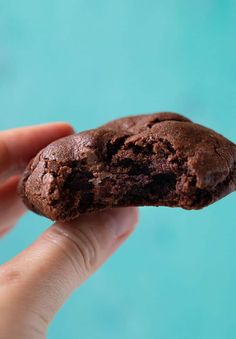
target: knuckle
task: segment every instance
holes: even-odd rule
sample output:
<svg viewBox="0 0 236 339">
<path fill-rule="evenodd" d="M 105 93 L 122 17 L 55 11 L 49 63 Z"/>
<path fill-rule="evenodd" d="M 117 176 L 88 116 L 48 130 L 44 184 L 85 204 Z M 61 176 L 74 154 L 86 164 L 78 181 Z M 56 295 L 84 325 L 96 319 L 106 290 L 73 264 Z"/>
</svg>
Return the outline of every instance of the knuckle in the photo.
<svg viewBox="0 0 236 339">
<path fill-rule="evenodd" d="M 89 226 L 85 229 L 81 227 L 82 228 L 76 228 L 71 229 L 70 225 L 63 224 L 55 224 L 49 232 L 46 232 L 47 239 L 48 239 L 58 245 L 63 251 L 66 256 L 69 260 L 75 270 L 76 274 L 85 276 L 89 275 L 96 265 L 98 261 L 99 251 L 99 246 L 97 240 Z"/>
<path fill-rule="evenodd" d="M 22 274 L 20 271 L 13 267 L 5 267 L 4 264 L 1 268 L 0 266 L 0 285 L 2 286 L 6 285 L 8 286 L 14 284 L 19 284 L 19 283 L 22 279 Z"/>
<path fill-rule="evenodd" d="M 44 335 L 49 325 L 49 320 L 42 310 L 34 309 L 32 307 L 28 307 L 27 312 L 31 315 L 29 316 L 30 322 L 28 323 L 28 327 L 32 332 L 32 334 L 37 334 Z M 31 337 L 34 338 L 34 336 Z"/>
</svg>

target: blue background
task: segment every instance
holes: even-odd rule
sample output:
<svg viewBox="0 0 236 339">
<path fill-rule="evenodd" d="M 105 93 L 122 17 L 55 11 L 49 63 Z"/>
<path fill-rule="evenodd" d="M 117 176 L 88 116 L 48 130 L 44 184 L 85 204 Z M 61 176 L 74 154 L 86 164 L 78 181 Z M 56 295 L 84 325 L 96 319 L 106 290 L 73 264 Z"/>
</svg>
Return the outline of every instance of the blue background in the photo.
<svg viewBox="0 0 236 339">
<path fill-rule="evenodd" d="M 87 0 L 42 0 L 38 1 L 26 0 L 0 0 L 0 120 L 2 129 L 51 121 L 65 120 L 73 124 L 77 130 L 89 129 L 119 116 L 165 110 L 181 112 L 196 121 L 213 128 L 235 141 L 236 109 L 236 0 L 201 0 L 197 1 L 169 0 L 101 0 L 97 1 Z M 204 210 L 188 212 L 180 209 L 156 208 L 142 208 L 140 224 L 136 232 L 120 250 L 84 285 L 69 299 L 57 316 L 49 331 L 49 338 L 124 339 L 232 339 L 236 337 L 236 245 L 235 210 L 236 196 L 233 194 Z M 18 225 L 0 244 L 0 261 L 4 262 L 25 248 L 51 223 L 47 220 L 30 213 L 21 219 Z"/>
</svg>

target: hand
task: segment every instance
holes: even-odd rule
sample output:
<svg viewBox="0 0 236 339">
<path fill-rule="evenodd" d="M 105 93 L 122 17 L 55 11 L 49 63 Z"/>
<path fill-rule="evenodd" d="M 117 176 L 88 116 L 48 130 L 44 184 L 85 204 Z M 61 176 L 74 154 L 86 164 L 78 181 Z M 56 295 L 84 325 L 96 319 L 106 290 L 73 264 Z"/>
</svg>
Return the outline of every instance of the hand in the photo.
<svg viewBox="0 0 236 339">
<path fill-rule="evenodd" d="M 0 339 L 38 339 L 45 338 L 48 325 L 62 304 L 74 290 L 78 287 L 118 248 L 134 229 L 137 222 L 137 208 L 118 208 L 81 217 L 69 223 L 61 223 L 57 222 L 53 225 L 37 240 L 27 249 L 7 263 L 3 264 L 0 268 Z M 0 236 L 10 230 L 21 215 L 26 211 L 17 194 L 17 185 L 20 174 L 29 160 L 42 148 L 55 139 L 65 136 L 74 132 L 69 125 L 62 123 L 51 124 L 29 127 L 0 132 Z"/>
</svg>

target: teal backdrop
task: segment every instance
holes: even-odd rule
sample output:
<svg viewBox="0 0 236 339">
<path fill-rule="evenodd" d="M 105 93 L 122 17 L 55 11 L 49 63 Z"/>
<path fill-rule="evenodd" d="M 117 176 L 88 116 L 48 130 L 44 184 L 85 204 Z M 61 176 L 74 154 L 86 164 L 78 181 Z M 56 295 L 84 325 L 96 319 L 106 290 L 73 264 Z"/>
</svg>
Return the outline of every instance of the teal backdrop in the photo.
<svg viewBox="0 0 236 339">
<path fill-rule="evenodd" d="M 194 120 L 215 129 L 236 142 L 236 0 L 112 0 L 42 0 L 38 1 L 26 0 L 0 0 L 0 119 L 1 129 L 61 120 L 71 122 L 78 131 L 95 127 L 111 119 L 127 115 L 165 110 L 181 112 Z M 85 284 L 73 294 L 58 314 L 49 330 L 48 339 L 122 339 L 236 339 L 236 224 L 235 219 L 236 195 L 232 194 L 204 210 L 190 212 L 179 209 L 161 208 L 142 208 L 139 226 L 136 232 L 118 252 Z M 29 212 L 20 221 L 15 229 L 0 242 L 0 263 L 5 262 L 29 245 L 51 222 Z"/>
</svg>

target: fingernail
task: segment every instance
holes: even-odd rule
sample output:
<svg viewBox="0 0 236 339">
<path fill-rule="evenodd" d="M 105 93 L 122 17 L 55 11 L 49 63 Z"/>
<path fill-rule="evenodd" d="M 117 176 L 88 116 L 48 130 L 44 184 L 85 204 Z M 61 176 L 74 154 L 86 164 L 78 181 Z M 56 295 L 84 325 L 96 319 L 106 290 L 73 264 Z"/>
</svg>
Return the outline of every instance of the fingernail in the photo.
<svg viewBox="0 0 236 339">
<path fill-rule="evenodd" d="M 108 212 L 112 219 L 112 227 L 114 228 L 115 232 L 115 237 L 118 238 L 133 230 L 138 221 L 138 209 L 134 207 L 129 207 L 125 208 L 117 208 L 113 209 Z"/>
</svg>

